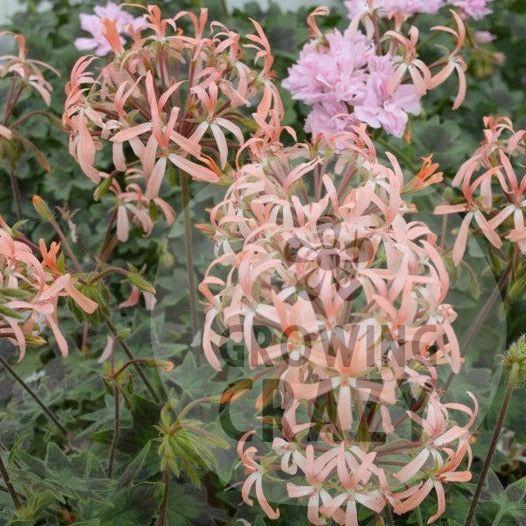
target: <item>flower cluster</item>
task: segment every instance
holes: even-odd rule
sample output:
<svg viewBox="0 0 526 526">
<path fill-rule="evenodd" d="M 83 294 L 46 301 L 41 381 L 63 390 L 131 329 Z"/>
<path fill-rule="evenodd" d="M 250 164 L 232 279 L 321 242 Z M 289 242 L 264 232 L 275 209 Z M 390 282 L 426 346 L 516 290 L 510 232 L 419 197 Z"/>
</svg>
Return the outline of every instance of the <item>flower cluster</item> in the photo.
<svg viewBox="0 0 526 526">
<path fill-rule="evenodd" d="M 26 44 L 26 39 L 23 35 L 14 33 L 7 31 L 1 31 L 0 35 L 10 35 L 15 39 L 18 47 L 18 51 L 17 55 L 6 55 L 0 56 L 0 78 L 4 78 L 11 76 L 20 80 L 23 86 L 28 85 L 37 91 L 48 105 L 50 104 L 52 87 L 49 82 L 45 79 L 43 71 L 48 70 L 59 76 L 59 72 L 51 66 L 43 62 L 28 58 L 28 50 Z M 0 125 L 0 134 L 2 134 L 2 128 Z M 12 98 L 9 95 L 8 99 Z"/>
<path fill-rule="evenodd" d="M 493 0 L 424 0 L 346 0 L 345 4 L 350 18 L 373 12 L 383 17 L 397 16 L 408 17 L 420 13 L 435 14 L 442 8 L 448 4 L 461 9 L 464 15 L 479 20 L 491 13 L 491 9 L 487 5 Z"/>
<path fill-rule="evenodd" d="M 86 175 L 104 191 L 112 190 L 116 197 L 118 216 L 118 233 L 120 241 L 127 238 L 129 221 L 137 222 L 147 234 L 153 223 L 152 208 L 160 208 L 169 222 L 173 219 L 173 210 L 160 196 L 164 177 L 170 167 L 195 180 L 214 183 L 227 179 L 230 171 L 230 152 L 244 145 L 244 132 L 248 127 L 262 142 L 279 124 L 284 111 L 277 89 L 271 80 L 273 59 L 267 39 L 258 23 L 254 21 L 255 32 L 243 38 L 218 22 L 207 24 L 207 11 L 202 9 L 198 15 L 182 11 L 173 18 L 163 19 L 158 6 L 149 6 L 142 25 L 134 32 L 130 43 L 123 45 L 118 22 L 105 17 L 103 34 L 114 54 L 112 60 L 96 73 L 91 68 L 95 63 L 95 57 L 86 56 L 77 61 L 66 89 L 67 99 L 62 122 L 70 134 L 70 151 Z M 97 163 L 97 151 L 105 149 L 112 154 L 114 168 L 105 172 Z"/>
<path fill-rule="evenodd" d="M 68 353 L 68 345 L 59 327 L 57 315 L 58 302 L 61 297 L 69 297 L 86 313 L 93 313 L 99 306 L 77 289 L 77 278 L 66 271 L 63 257 L 60 253 L 60 245 L 54 242 L 49 247 L 40 239 L 38 250 L 31 247 L 29 243 L 14 238 L 10 229 L 0 216 L 0 336 L 12 340 L 18 347 L 21 360 L 24 356 L 27 345 L 40 344 L 44 342 L 41 336 L 44 326 L 49 326 L 63 355 Z"/>
<path fill-rule="evenodd" d="M 455 48 L 446 56 L 428 66 L 418 56 L 419 31 L 412 25 L 407 35 L 395 30 L 387 31 L 381 39 L 377 25 L 371 29 L 367 15 L 355 18 L 346 31 L 333 30 L 323 35 L 316 26 L 315 16 L 328 13 L 323 9 L 319 9 L 310 14 L 309 21 L 313 38 L 301 51 L 298 63 L 289 69 L 289 75 L 282 85 L 291 92 L 293 99 L 305 102 L 312 108 L 306 123 L 306 130 L 314 135 L 333 135 L 342 131 L 348 131 L 361 122 L 375 129 L 382 128 L 394 136 L 402 136 L 406 128 L 409 114 L 420 114 L 420 100 L 427 91 L 441 85 L 455 70 L 459 77 L 459 90 L 453 107 L 458 109 L 465 96 L 466 86 L 465 73 L 466 65 L 460 54 L 465 38 L 464 24 L 456 13 L 452 11 L 457 29 L 440 26 L 433 28 L 454 36 L 456 43 Z M 359 27 L 360 19 L 364 22 L 366 34 Z M 382 41 L 388 44 L 385 50 Z"/>
<path fill-rule="evenodd" d="M 121 43 L 124 43 L 124 35 L 132 35 L 145 26 L 146 22 L 144 17 L 134 17 L 125 11 L 118 5 L 110 1 L 106 6 L 96 6 L 94 9 L 94 14 L 88 14 L 82 13 L 80 16 L 80 23 L 83 30 L 91 34 L 91 38 L 77 38 L 75 41 L 75 47 L 79 50 L 85 51 L 94 50 L 95 54 L 99 56 L 104 56 L 110 53 L 112 49 L 105 35 L 105 21 L 109 20 L 115 23 L 116 30 L 120 36 Z"/>
<path fill-rule="evenodd" d="M 255 485 L 257 499 L 268 516 L 275 519 L 280 512 L 271 506 L 262 490 L 265 479 L 276 485 L 282 475 L 290 499 L 307 499 L 309 522 L 320 525 L 329 518 L 343 525 L 358 525 L 357 505 L 379 514 L 388 505 L 399 515 L 414 509 L 433 491 L 437 493 L 438 511 L 430 520 L 434 521 L 444 512 L 444 488 L 449 482 L 470 480 L 470 431 L 478 408 L 443 402 L 437 386 L 440 369 L 459 372 L 462 360 L 452 323 L 456 317 L 452 307 L 444 302 L 449 286 L 448 275 L 435 244 L 435 237 L 425 223 L 405 219 L 412 208 L 401 198 L 405 189 L 422 187 L 437 177 L 429 159 L 415 179 L 428 182 L 404 184 L 404 176 L 396 158 L 388 153 L 389 167 L 379 162 L 374 147 L 362 128 L 356 131 L 348 149 L 335 155 L 332 147 L 323 142 L 286 148 L 243 167 L 223 200 L 210 214 L 218 259 L 211 264 L 200 287 L 208 305 L 204 334 L 204 351 L 212 367 L 222 369 L 217 350 L 228 341 L 244 342 L 250 368 L 275 373 L 281 402 L 280 435 L 269 453 L 258 452 L 256 446 L 244 447 L 250 432 L 240 441 L 238 452 L 248 474 L 242 490 L 244 500 L 251 505 L 250 490 Z M 268 403 L 269 394 L 264 392 L 257 400 L 259 410 Z"/>
<path fill-rule="evenodd" d="M 453 260 L 457 266 L 462 260 L 467 244 L 471 224 L 475 222 L 477 228 L 493 247 L 501 249 L 505 240 L 515 244 L 522 253 L 526 253 L 526 228 L 524 216 L 526 209 L 526 177 L 517 175 L 523 169 L 526 152 L 526 130 L 515 131 L 509 117 L 484 117 L 484 139 L 472 156 L 460 168 L 452 183 L 453 187 L 459 188 L 462 193 L 462 199 L 460 203 L 438 206 L 435 210 L 436 214 L 465 214 L 453 250 Z"/>
</svg>

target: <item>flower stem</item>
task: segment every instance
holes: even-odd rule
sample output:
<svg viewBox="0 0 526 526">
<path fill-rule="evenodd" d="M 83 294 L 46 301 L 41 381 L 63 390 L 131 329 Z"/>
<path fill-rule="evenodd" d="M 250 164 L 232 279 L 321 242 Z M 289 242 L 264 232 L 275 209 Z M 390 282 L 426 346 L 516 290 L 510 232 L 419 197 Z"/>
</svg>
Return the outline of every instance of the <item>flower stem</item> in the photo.
<svg viewBox="0 0 526 526">
<path fill-rule="evenodd" d="M 182 198 L 184 229 L 184 238 L 188 289 L 192 327 L 193 337 L 199 332 L 199 324 L 197 304 L 194 269 L 193 250 L 193 242 L 192 227 L 190 213 L 190 188 L 188 175 L 180 172 L 180 177 Z"/>
<path fill-rule="evenodd" d="M 6 488 L 12 500 L 16 510 L 19 510 L 22 506 L 22 504 L 15 489 L 14 488 L 10 480 L 10 477 L 6 467 L 0 454 L 0 473 L 5 482 Z"/>
<path fill-rule="evenodd" d="M 475 513 L 488 472 L 493 459 L 498 441 L 509 407 L 513 395 L 517 384 L 513 379 L 513 375 L 508 380 L 504 397 L 494 430 L 492 436 L 490 444 L 481 472 L 477 485 L 474 496 L 472 500 L 466 521 L 464 526 L 470 526 L 473 520 Z"/>
<path fill-rule="evenodd" d="M 59 237 L 62 243 L 63 248 L 71 259 L 74 265 L 77 272 L 82 273 L 83 271 L 82 267 L 79 261 L 73 251 L 66 237 L 58 223 L 54 217 L 50 217 L 49 222 Z"/>
<path fill-rule="evenodd" d="M 17 218 L 19 221 L 22 217 L 21 196 L 20 189 L 18 184 L 18 180 L 12 169 L 7 171 L 9 171 L 10 183 L 16 210 Z"/>
<path fill-rule="evenodd" d="M 24 389 L 31 396 L 44 412 L 48 418 L 52 421 L 63 435 L 67 437 L 67 432 L 51 409 L 47 407 L 44 403 L 38 396 L 27 384 L 16 372 L 4 358 L 0 355 L 0 363 L 9 373 Z"/>
<path fill-rule="evenodd" d="M 496 515 L 494 520 L 492 524 L 492 526 L 499 526 L 501 522 L 501 520 L 504 514 L 504 510 L 503 509 L 499 509 L 498 513 Z"/>
<path fill-rule="evenodd" d="M 143 382 L 146 388 L 155 401 L 155 402 L 159 403 L 160 399 L 147 378 L 143 371 L 141 366 L 138 362 L 131 350 L 121 336 L 120 336 L 117 328 L 110 318 L 104 315 L 104 320 L 108 328 L 116 339 L 123 350 L 129 359 L 133 364 L 139 376 Z"/>
<path fill-rule="evenodd" d="M 161 505 L 157 522 L 157 526 L 165 526 L 166 520 L 167 506 L 169 490 L 170 480 L 170 473 L 168 468 L 163 469 L 162 481 L 164 486 L 164 490 L 163 497 Z"/>
<path fill-rule="evenodd" d="M 391 509 L 389 505 L 387 505 L 385 511 L 384 515 L 385 521 L 386 526 L 395 526 L 394 520 Z"/>
<path fill-rule="evenodd" d="M 228 18 L 229 14 L 228 4 L 227 0 L 221 0 L 221 4 L 223 13 L 224 18 Z"/>
<path fill-rule="evenodd" d="M 114 431 L 111 446 L 107 472 L 108 478 L 112 477 L 116 451 L 118 441 L 120 432 L 120 393 L 119 388 L 114 385 L 115 406 L 114 415 Z"/>
<path fill-rule="evenodd" d="M 417 517 L 418 523 L 419 526 L 424 526 L 424 522 L 422 514 L 422 511 L 420 506 L 418 506 L 416 510 Z"/>
</svg>

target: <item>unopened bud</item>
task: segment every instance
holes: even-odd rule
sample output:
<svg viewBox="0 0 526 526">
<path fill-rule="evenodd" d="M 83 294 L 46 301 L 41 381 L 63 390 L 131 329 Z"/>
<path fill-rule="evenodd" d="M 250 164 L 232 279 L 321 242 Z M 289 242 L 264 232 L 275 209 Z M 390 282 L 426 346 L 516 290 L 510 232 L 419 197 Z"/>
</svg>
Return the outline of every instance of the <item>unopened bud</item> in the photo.
<svg viewBox="0 0 526 526">
<path fill-rule="evenodd" d="M 156 294 L 155 288 L 146 280 L 139 274 L 135 272 L 130 272 L 128 276 L 130 282 L 143 292 L 148 292 L 152 294 Z"/>
<path fill-rule="evenodd" d="M 34 195 L 32 199 L 33 205 L 38 215 L 43 219 L 47 221 L 53 220 L 53 215 L 49 207 L 45 201 L 38 195 Z"/>
<path fill-rule="evenodd" d="M 503 359 L 503 365 L 509 375 L 509 381 L 515 388 L 526 382 L 526 335 L 523 335 L 511 345 L 506 352 Z"/>
</svg>

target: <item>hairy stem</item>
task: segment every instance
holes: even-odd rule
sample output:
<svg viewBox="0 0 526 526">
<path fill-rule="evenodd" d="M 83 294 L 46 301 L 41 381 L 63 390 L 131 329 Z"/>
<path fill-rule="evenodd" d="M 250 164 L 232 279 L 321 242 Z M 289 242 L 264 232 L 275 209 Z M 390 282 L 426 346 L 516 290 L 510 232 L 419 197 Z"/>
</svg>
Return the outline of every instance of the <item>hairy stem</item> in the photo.
<svg viewBox="0 0 526 526">
<path fill-rule="evenodd" d="M 492 462 L 498 441 L 509 407 L 513 395 L 516 387 L 516 382 L 508 380 L 504 397 L 495 427 L 492 435 L 490 444 L 479 478 L 475 492 L 473 497 L 465 524 L 465 526 L 471 526 L 475 513 L 488 472 Z"/>
<path fill-rule="evenodd" d="M 82 273 L 83 271 L 82 267 L 79 261 L 73 251 L 67 239 L 60 226 L 54 217 L 50 217 L 49 221 L 51 225 L 59 237 L 62 243 L 63 248 L 68 255 L 72 261 L 74 265 L 77 272 Z"/>
<path fill-rule="evenodd" d="M 190 309 L 193 337 L 199 332 L 199 324 L 197 304 L 195 279 L 193 253 L 193 243 L 192 226 L 190 214 L 190 192 L 189 177 L 185 174 L 180 172 L 180 176 L 182 199 L 184 227 L 184 238 L 187 278 Z"/>
<path fill-rule="evenodd" d="M 163 498 L 162 501 L 157 522 L 157 526 L 165 526 L 166 522 L 167 507 L 169 490 L 170 480 L 170 473 L 168 467 L 163 470 L 162 480 L 164 488 Z"/>
<path fill-rule="evenodd" d="M 155 402 L 159 403 L 160 399 L 147 378 L 141 366 L 137 361 L 134 355 L 126 343 L 119 334 L 118 330 L 114 323 L 106 316 L 104 316 L 104 320 L 108 328 L 116 339 L 123 350 L 129 359 L 133 364 L 139 376 L 143 382 L 146 388 L 155 401 Z"/>
<path fill-rule="evenodd" d="M 16 510 L 19 510 L 22 506 L 22 504 L 15 489 L 14 488 L 10 480 L 10 477 L 6 467 L 0 454 L 0 473 L 5 482 L 6 488 L 12 500 Z"/>
<path fill-rule="evenodd" d="M 116 450 L 120 432 L 120 393 L 119 388 L 114 385 L 114 401 L 115 405 L 114 414 L 114 431 L 111 446 L 107 472 L 108 478 L 112 477 L 115 458 Z"/>
<path fill-rule="evenodd" d="M 55 425 L 64 436 L 67 436 L 67 432 L 51 409 L 47 407 L 43 401 L 39 397 L 16 372 L 4 358 L 0 355 L 0 363 L 9 373 L 24 389 L 35 401 L 40 407 L 46 415 Z"/>
</svg>

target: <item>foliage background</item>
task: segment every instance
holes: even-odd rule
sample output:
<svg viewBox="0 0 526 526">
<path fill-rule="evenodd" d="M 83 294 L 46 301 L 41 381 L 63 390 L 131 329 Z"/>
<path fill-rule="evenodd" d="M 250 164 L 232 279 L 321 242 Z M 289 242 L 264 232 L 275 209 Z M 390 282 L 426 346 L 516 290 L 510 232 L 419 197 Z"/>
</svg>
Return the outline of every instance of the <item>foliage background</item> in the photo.
<svg viewBox="0 0 526 526">
<path fill-rule="evenodd" d="M 13 519 L 11 505 L 6 493 L 0 491 L 0 525 L 143 526 L 153 522 L 162 495 L 155 441 L 159 410 L 137 394 L 124 414 L 116 475 L 108 480 L 103 472 L 113 425 L 113 404 L 101 381 L 102 366 L 96 362 L 105 342 L 105 335 L 94 327 L 88 348 L 80 349 L 79 325 L 71 318 L 65 332 L 75 336 L 68 360 L 57 359 L 52 345 L 29 354 L 17 370 L 56 412 L 65 425 L 75 433 L 74 450 L 68 449 L 27 397 L 0 371 L 0 441 L 9 451 L 16 467 L 15 480 L 29 497 L 26 516 Z M 448 86 L 425 98 L 425 111 L 412 122 L 412 145 L 392 138 L 389 146 L 401 154 L 410 166 L 432 151 L 449 178 L 481 138 L 482 116 L 492 114 L 510 115 L 518 128 L 526 128 L 526 0 L 499 0 L 494 2 L 494 13 L 476 26 L 496 34 L 494 49 L 506 54 L 505 66 L 482 71 L 480 61 L 471 63 L 468 96 L 461 110 L 451 112 Z M 188 349 L 189 318 L 184 312 L 184 274 L 180 247 L 182 231 L 177 226 L 168 233 L 162 226 L 148 239 L 136 233 L 116 254 L 115 264 L 123 266 L 131 260 L 136 267 L 147 266 L 149 278 L 163 289 L 163 313 L 178 312 L 171 320 L 158 320 L 171 337 L 161 340 L 151 333 L 150 318 L 138 312 L 118 320 L 119 326 L 129 328 L 137 354 L 150 355 L 153 340 L 157 357 L 174 359 L 179 366 L 164 378 L 169 388 L 189 399 L 210 389 L 210 368 L 197 368 Z M 66 135 L 43 119 L 28 122 L 24 132 L 45 154 L 49 169 L 22 153 L 15 169 L 24 199 L 23 216 L 28 219 L 23 229 L 34 239 L 51 237 L 52 232 L 38 221 L 29 199 L 38 192 L 52 205 L 78 210 L 74 219 L 86 250 L 95 250 L 103 237 L 109 203 L 92 200 L 92 186 L 68 153 Z M 49 63 L 63 73 L 61 78 L 53 79 L 52 110 L 60 116 L 64 99 L 63 88 L 70 68 L 80 54 L 71 43 L 80 35 L 79 12 L 92 12 L 93 1 L 46 0 L 25 2 L 6 27 L 26 35 L 31 56 Z M 216 475 L 209 474 L 201 488 L 192 485 L 182 477 L 171 485 L 168 521 L 169 525 L 208 524 L 214 519 L 224 524 L 241 524 L 244 519 L 257 526 L 267 523 L 259 510 L 240 506 L 240 492 L 223 484 Z M 225 15 L 220 0 L 203 1 L 211 15 L 237 30 L 249 29 L 248 16 L 262 22 L 275 53 L 277 77 L 282 80 L 307 38 L 305 21 L 307 8 L 285 13 L 276 3 L 264 9 L 254 2 Z M 507 492 L 503 489 L 526 475 L 526 463 L 520 463 L 511 471 L 503 454 L 495 460 L 488 501 L 479 517 L 479 525 L 491 524 L 500 506 L 515 513 L 501 520 L 501 524 L 513 524 L 519 517 L 525 525 L 524 497 L 526 486 L 522 480 Z M 486 334 L 472 343 L 469 356 L 480 366 L 493 366 L 506 345 L 526 329 L 526 298 L 522 298 L 509 309 L 502 305 L 494 316 L 506 317 L 507 335 L 498 333 L 503 324 L 498 325 L 493 339 Z M 526 394 L 524 388 L 515 400 L 508 422 L 517 442 L 526 444 L 526 415 L 521 402 Z M 16 219 L 5 164 L 0 156 L 0 212 L 10 224 Z M 465 513 L 468 491 L 456 488 L 450 496 L 451 505 L 439 524 L 459 524 L 458 517 Z M 474 450 L 483 457 L 502 394 L 498 394 L 482 425 Z M 283 93 L 287 110 L 286 123 L 301 129 L 306 110 Z M 306 525 L 305 514 L 283 507 L 280 525 Z M 197 6 L 195 1 L 158 1 L 166 14 Z M 214 193 L 195 190 L 194 212 L 197 216 L 214 197 Z M 345 9 L 338 4 L 324 24 L 328 27 L 345 25 Z M 207 251 L 203 245 L 197 267 L 204 271 Z M 117 283 L 112 290 L 116 301 L 127 294 Z M 422 16 L 418 25 L 425 28 L 437 22 Z M 22 102 L 27 109 L 41 102 L 34 98 Z M 397 519 L 397 524 L 416 524 L 416 518 Z M 12 350 L 3 346 L 0 351 L 15 358 Z"/>
</svg>

